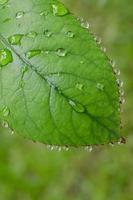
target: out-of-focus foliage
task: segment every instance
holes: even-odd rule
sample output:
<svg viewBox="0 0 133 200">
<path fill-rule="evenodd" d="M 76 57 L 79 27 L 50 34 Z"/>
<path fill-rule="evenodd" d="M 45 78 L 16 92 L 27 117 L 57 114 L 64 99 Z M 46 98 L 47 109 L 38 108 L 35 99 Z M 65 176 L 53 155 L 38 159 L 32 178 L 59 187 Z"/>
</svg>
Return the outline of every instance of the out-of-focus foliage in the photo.
<svg viewBox="0 0 133 200">
<path fill-rule="evenodd" d="M 122 131 L 128 138 L 127 144 L 123 146 L 105 147 L 95 149 L 92 153 L 76 150 L 68 152 L 51 152 L 45 149 L 45 148 L 42 144 L 30 142 L 16 135 L 12 135 L 4 129 L 0 128 L 0 200 L 53 200 L 89 200 L 132 200 L 133 194 L 133 181 L 132 177 L 133 171 L 133 161 L 132 157 L 133 151 L 133 138 L 132 134 L 133 128 L 133 113 L 132 109 L 133 95 L 133 80 L 132 76 L 133 72 L 133 63 L 132 59 L 133 45 L 133 30 L 132 26 L 133 16 L 133 0 L 109 0 L 111 1 L 103 0 L 81 0 L 77 1 L 67 0 L 63 0 L 76 15 L 84 16 L 90 22 L 92 31 L 102 38 L 104 44 L 107 48 L 108 55 L 109 55 L 114 59 L 121 70 L 121 78 L 123 79 L 124 83 L 126 102 L 124 106 L 123 120 L 125 126 Z"/>
</svg>

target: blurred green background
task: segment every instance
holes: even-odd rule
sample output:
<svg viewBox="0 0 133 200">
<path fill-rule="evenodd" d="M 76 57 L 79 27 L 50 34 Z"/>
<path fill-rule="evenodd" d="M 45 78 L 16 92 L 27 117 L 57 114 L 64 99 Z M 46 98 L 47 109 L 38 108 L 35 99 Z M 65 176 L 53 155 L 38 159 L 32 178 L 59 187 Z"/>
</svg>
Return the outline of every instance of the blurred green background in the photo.
<svg viewBox="0 0 133 200">
<path fill-rule="evenodd" d="M 74 14 L 77 16 L 83 17 L 91 23 L 91 31 L 93 32 L 102 39 L 103 46 L 107 46 L 107 54 L 116 61 L 117 65 L 121 70 L 121 78 L 124 82 L 125 95 L 126 101 L 124 107 L 124 111 L 122 115 L 124 128 L 122 130 L 122 134 L 126 135 L 127 139 L 127 145 L 116 145 L 112 147 L 107 146 L 94 149 L 91 153 L 81 150 L 72 150 L 68 152 L 52 152 L 46 149 L 44 145 L 38 143 L 34 143 L 24 139 L 17 135 L 11 135 L 10 132 L 4 129 L 0 128 L 0 200 L 90 200 L 133 200 L 133 114 L 133 52 L 133 0 L 63 0 Z"/>
</svg>

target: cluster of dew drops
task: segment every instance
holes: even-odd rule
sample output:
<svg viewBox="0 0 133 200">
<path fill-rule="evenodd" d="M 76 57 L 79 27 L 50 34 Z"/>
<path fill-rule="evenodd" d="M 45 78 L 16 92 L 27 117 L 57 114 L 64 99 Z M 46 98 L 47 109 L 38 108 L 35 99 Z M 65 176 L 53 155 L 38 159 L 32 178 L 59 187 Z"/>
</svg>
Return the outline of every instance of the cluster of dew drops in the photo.
<svg viewBox="0 0 133 200">
<path fill-rule="evenodd" d="M 25 35 L 23 34 L 17 34 L 13 35 L 8 38 L 8 42 L 12 45 L 21 45 L 21 41 L 24 36 L 28 37 L 32 39 L 33 39 L 39 34 L 35 31 L 31 31 Z M 109 61 L 112 67 L 114 74 L 117 76 L 116 82 L 119 87 L 120 100 L 120 104 L 123 104 L 125 101 L 124 96 L 123 83 L 118 77 L 120 75 L 120 71 L 116 67 L 115 62 L 109 59 Z M 0 68 L 1 68 L 12 62 L 13 62 L 13 58 L 12 54 L 10 50 L 6 48 L 2 49 L 0 49 Z M 53 15 L 58 16 L 63 16 L 68 14 L 69 13 L 62 3 L 58 2 L 58 3 L 52 5 L 52 7 Z M 30 50 L 25 54 L 28 59 L 30 59 L 42 53 L 44 53 L 49 54 L 49 50 L 45 51 L 38 49 Z M 78 112 L 84 112 L 85 110 L 84 106 L 80 104 L 78 104 L 71 100 L 69 100 L 69 104 Z M 55 51 L 55 52 L 57 56 L 62 57 L 66 56 L 67 52 L 64 48 L 60 48 Z M 80 22 L 82 27 L 86 29 L 89 29 L 90 25 L 88 22 L 78 18 Z M 22 19 L 20 18 L 24 17 L 25 13 L 24 11 L 18 11 L 15 16 L 17 20 Z M 99 39 L 95 36 L 93 35 L 96 42 L 104 53 L 106 52 L 106 48 L 100 47 L 101 45 L 101 39 Z M 10 114 L 10 110 L 6 105 L 3 109 L 3 116 L 6 117 Z M 50 38 L 53 34 L 52 32 L 47 29 L 43 31 L 43 33 L 45 37 Z M 63 149 L 67 151 L 69 147 L 59 147 L 49 146 L 49 149 L 53 150 L 57 148 L 59 152 Z M 75 35 L 72 31 L 68 30 L 65 34 L 68 38 L 73 38 Z M 102 91 L 103 91 L 105 86 L 101 83 L 97 83 L 96 88 Z M 77 89 L 82 90 L 84 86 L 80 83 L 77 83 L 76 86 Z M 10 0 L 0 0 L 0 5 L 5 5 Z M 92 150 L 92 146 L 86 146 L 85 148 L 86 150 L 91 152 Z M 40 16 L 45 16 L 48 14 L 46 11 L 40 13 L 39 12 Z M 7 128 L 8 127 L 9 127 L 7 122 L 3 121 L 2 125 Z M 121 138 L 118 144 L 124 143 L 124 141 L 123 143 Z M 122 106 L 120 106 L 119 111 L 122 112 Z M 85 62 L 81 59 L 80 64 L 82 64 Z M 11 130 L 11 134 L 14 134 L 13 130 Z M 112 142 L 110 146 L 113 146 Z M 25 71 L 24 69 L 23 72 Z"/>
</svg>

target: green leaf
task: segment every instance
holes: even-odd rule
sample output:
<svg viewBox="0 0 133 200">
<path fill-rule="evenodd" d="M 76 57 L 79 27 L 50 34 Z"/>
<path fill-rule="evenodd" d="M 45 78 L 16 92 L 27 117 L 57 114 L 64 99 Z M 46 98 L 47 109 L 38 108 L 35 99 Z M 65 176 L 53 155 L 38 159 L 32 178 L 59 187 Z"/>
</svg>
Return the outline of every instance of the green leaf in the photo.
<svg viewBox="0 0 133 200">
<path fill-rule="evenodd" d="M 120 114 L 119 91 L 115 73 L 113 71 L 110 61 L 100 48 L 96 41 L 86 28 L 89 24 L 79 21 L 73 17 L 61 2 L 54 0 L 0 0 L 0 120 L 16 132 L 25 137 L 33 140 L 42 142 L 46 144 L 76 146 L 83 146 L 97 144 L 103 144 L 117 141 L 120 137 Z"/>
</svg>

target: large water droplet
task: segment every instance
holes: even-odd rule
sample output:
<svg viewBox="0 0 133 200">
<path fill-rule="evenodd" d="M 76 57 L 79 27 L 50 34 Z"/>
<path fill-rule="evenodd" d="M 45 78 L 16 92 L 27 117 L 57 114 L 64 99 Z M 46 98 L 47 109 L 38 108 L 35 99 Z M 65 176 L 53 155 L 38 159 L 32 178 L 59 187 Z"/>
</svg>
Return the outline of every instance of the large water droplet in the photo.
<svg viewBox="0 0 133 200">
<path fill-rule="evenodd" d="M 83 90 L 84 85 L 80 83 L 77 83 L 76 86 L 77 89 L 82 90 Z"/>
<path fill-rule="evenodd" d="M 63 16 L 69 13 L 68 12 L 68 11 L 62 3 L 58 2 L 53 4 L 52 5 L 52 10 L 54 15 L 59 16 Z"/>
<path fill-rule="evenodd" d="M 8 40 L 11 45 L 21 45 L 21 41 L 24 35 L 22 34 L 16 34 L 14 35 L 9 37 Z"/>
<path fill-rule="evenodd" d="M 11 51 L 5 48 L 5 49 L 0 50 L 0 66 L 4 66 L 12 62 L 13 60 L 12 54 Z"/>
<path fill-rule="evenodd" d="M 25 13 L 23 12 L 25 11 L 20 11 L 16 13 L 16 18 L 19 19 L 23 17 Z"/>
<path fill-rule="evenodd" d="M 8 2 L 10 0 L 0 0 L 0 5 L 2 5 Z"/>
<path fill-rule="evenodd" d="M 35 38 L 37 35 L 38 34 L 34 31 L 30 31 L 32 32 L 29 32 L 26 36 L 30 38 Z"/>
<path fill-rule="evenodd" d="M 56 50 L 56 54 L 61 57 L 62 57 L 66 56 L 67 52 L 65 49 L 61 48 L 60 48 Z"/>
<path fill-rule="evenodd" d="M 38 49 L 39 50 L 31 50 L 26 53 L 26 57 L 30 59 L 31 58 L 37 55 L 41 54 L 42 51 Z"/>
<path fill-rule="evenodd" d="M 44 30 L 44 35 L 47 37 L 51 37 L 52 36 L 52 32 L 51 32 L 48 30 Z"/>
<path fill-rule="evenodd" d="M 71 100 L 69 100 L 69 104 L 72 106 L 75 111 L 81 113 L 85 112 L 85 107 L 79 103 L 77 103 Z"/>
<path fill-rule="evenodd" d="M 2 111 L 4 117 L 7 117 L 10 113 L 10 111 L 8 107 L 6 106 L 5 106 Z"/>
<path fill-rule="evenodd" d="M 98 87 L 96 88 L 100 90 L 103 91 L 104 87 L 104 85 L 100 83 L 97 83 L 96 87 Z"/>
<path fill-rule="evenodd" d="M 66 33 L 67 37 L 72 38 L 73 38 L 75 34 L 71 31 L 69 31 Z"/>
</svg>

